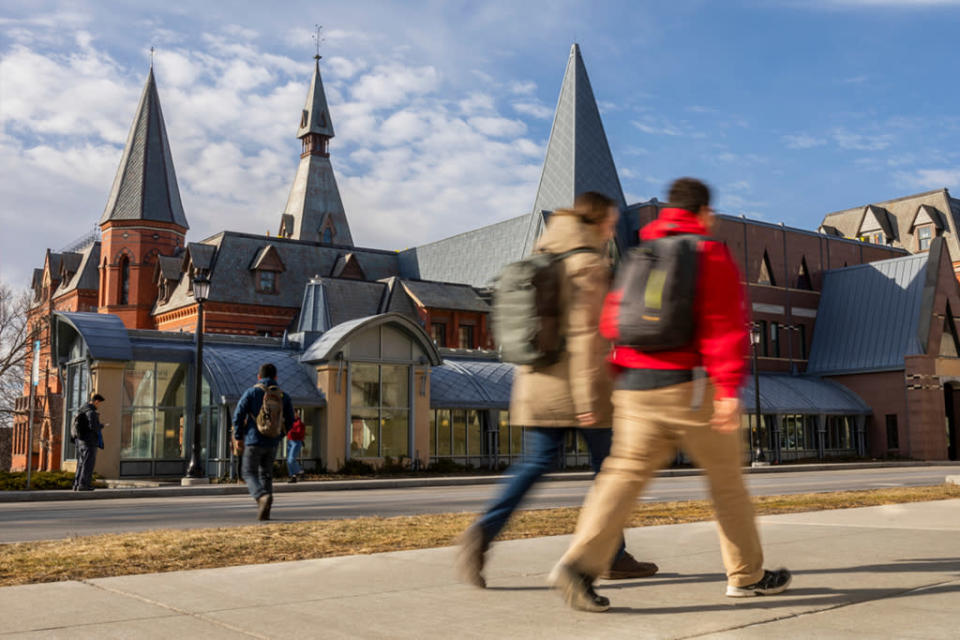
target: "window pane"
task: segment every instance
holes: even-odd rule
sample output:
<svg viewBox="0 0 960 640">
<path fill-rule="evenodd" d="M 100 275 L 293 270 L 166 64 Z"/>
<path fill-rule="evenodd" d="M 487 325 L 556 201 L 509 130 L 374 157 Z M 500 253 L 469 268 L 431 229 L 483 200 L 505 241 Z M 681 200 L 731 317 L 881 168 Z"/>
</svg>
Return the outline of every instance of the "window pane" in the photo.
<svg viewBox="0 0 960 640">
<path fill-rule="evenodd" d="M 154 376 L 155 362 L 130 362 L 124 373 L 123 398 L 123 408 L 138 406 L 143 407 L 154 407 Z"/>
<path fill-rule="evenodd" d="M 509 411 L 498 411 L 498 421 L 499 435 L 498 440 L 499 448 L 498 453 L 501 455 L 510 455 L 510 439 L 509 416 Z"/>
<path fill-rule="evenodd" d="M 153 457 L 154 413 L 152 409 L 125 410 L 122 415 L 121 436 L 121 458 L 131 458 L 136 459 Z"/>
<path fill-rule="evenodd" d="M 381 431 L 383 440 L 381 455 L 394 457 L 405 456 L 409 457 L 408 436 L 408 414 L 407 410 L 397 411 L 390 411 L 384 410 Z"/>
<path fill-rule="evenodd" d="M 453 455 L 459 455 L 461 456 L 466 454 L 466 412 L 463 410 L 454 410 L 452 413 L 452 429 Z"/>
<path fill-rule="evenodd" d="M 446 456 L 451 454 L 451 412 L 448 410 L 437 410 L 438 419 L 438 436 L 437 455 L 442 455 Z"/>
<path fill-rule="evenodd" d="M 379 412 L 377 408 L 353 408 L 351 418 L 351 456 L 360 457 L 374 457 L 379 455 L 379 434 L 378 430 Z"/>
<path fill-rule="evenodd" d="M 184 407 L 186 395 L 186 382 L 187 364 L 157 363 L 156 379 L 157 383 L 157 406 L 176 407 Z"/>
<path fill-rule="evenodd" d="M 305 429 L 305 435 L 303 447 L 301 451 L 301 457 L 305 459 L 317 457 L 314 453 L 314 439 L 315 423 L 319 418 L 318 411 L 313 408 L 301 408 L 301 420 L 303 421 Z"/>
<path fill-rule="evenodd" d="M 472 410 L 467 412 L 468 454 L 472 456 L 480 456 L 484 453 L 482 429 L 481 425 L 480 414 L 478 411 Z"/>
<path fill-rule="evenodd" d="M 379 390 L 379 377 L 377 365 L 363 364 L 353 364 L 351 368 L 351 403 L 353 407 L 378 407 L 380 403 Z"/>
<path fill-rule="evenodd" d="M 523 446 L 524 430 L 522 427 L 515 425 L 511 425 L 511 434 L 510 439 L 511 455 L 523 455 Z"/>
<path fill-rule="evenodd" d="M 399 408 L 405 408 L 409 405 L 408 382 L 409 367 L 404 366 L 392 366 L 384 365 L 381 367 L 382 373 L 382 402 L 384 407 Z"/>
<path fill-rule="evenodd" d="M 158 411 L 158 427 L 156 435 L 156 450 L 158 458 L 178 458 L 184 456 L 189 449 L 190 444 L 184 443 L 181 453 L 181 427 L 183 416 L 183 408 L 167 408 Z"/>
</svg>

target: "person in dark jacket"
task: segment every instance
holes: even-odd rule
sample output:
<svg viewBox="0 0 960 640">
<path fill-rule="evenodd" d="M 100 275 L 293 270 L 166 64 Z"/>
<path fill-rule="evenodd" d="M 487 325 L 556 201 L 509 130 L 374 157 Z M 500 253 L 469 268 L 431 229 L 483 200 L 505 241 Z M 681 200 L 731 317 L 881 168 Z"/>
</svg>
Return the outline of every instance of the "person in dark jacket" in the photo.
<svg viewBox="0 0 960 640">
<path fill-rule="evenodd" d="M 284 433 L 272 438 L 264 435 L 257 428 L 256 419 L 262 407 L 266 390 L 278 385 L 276 366 L 267 362 L 259 368 L 257 384 L 246 390 L 239 400 L 233 417 L 234 431 L 234 449 L 237 455 L 242 455 L 241 472 L 251 496 L 258 502 L 258 520 L 269 520 L 273 499 L 272 488 L 273 466 L 277 447 L 284 437 Z M 283 392 L 282 409 L 285 432 L 295 421 L 292 401 L 287 394 Z"/>
<path fill-rule="evenodd" d="M 79 411 L 83 417 L 79 421 L 75 442 L 77 454 L 77 466 L 73 486 L 73 491 L 93 491 L 92 480 L 98 448 L 102 448 L 102 440 L 101 431 L 103 426 L 99 418 L 98 408 L 105 399 L 98 393 L 92 393 L 89 402 Z"/>
<path fill-rule="evenodd" d="M 591 611 L 607 611 L 610 601 L 593 590 L 593 581 L 607 567 L 638 496 L 653 474 L 673 457 L 677 446 L 685 450 L 708 477 L 717 518 L 722 558 L 727 572 L 727 597 L 744 597 L 775 594 L 786 590 L 792 578 L 788 569 L 766 570 L 752 505 L 742 477 L 741 409 L 738 394 L 746 369 L 747 327 L 746 296 L 738 268 L 725 245 L 709 237 L 713 221 L 709 187 L 698 180 L 683 177 L 672 184 L 668 200 L 675 206 L 661 210 L 659 218 L 644 228 L 641 237 L 646 241 L 679 234 L 702 236 L 698 246 L 697 283 L 693 309 L 696 329 L 692 342 L 680 349 L 648 351 L 617 345 L 609 359 L 619 371 L 613 396 L 614 432 L 612 448 L 584 504 L 571 545 L 548 579 L 571 608 Z M 601 335 L 617 343 L 619 336 L 620 291 L 608 294 L 599 323 Z M 709 380 L 697 377 L 695 370 L 704 368 Z"/>
</svg>

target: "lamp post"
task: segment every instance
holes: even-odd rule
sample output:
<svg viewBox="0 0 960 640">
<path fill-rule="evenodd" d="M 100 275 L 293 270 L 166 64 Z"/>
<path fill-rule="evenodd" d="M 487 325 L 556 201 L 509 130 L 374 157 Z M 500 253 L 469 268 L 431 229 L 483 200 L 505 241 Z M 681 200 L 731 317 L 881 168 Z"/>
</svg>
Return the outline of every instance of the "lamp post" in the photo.
<svg viewBox="0 0 960 640">
<path fill-rule="evenodd" d="M 195 277 L 193 283 L 194 296 L 197 303 L 197 325 L 195 335 L 195 363 L 193 380 L 194 400 L 194 407 L 193 442 L 191 450 L 190 461 L 186 473 L 185 484 L 196 482 L 200 479 L 206 479 L 206 475 L 201 458 L 202 384 L 203 317 L 203 305 L 209 294 L 210 281 L 201 270 Z"/>
<path fill-rule="evenodd" d="M 755 392 L 755 409 L 756 433 L 755 448 L 753 452 L 753 458 L 752 462 L 761 463 L 765 463 L 765 458 L 762 445 L 762 415 L 760 403 L 758 359 L 758 352 L 760 343 L 762 338 L 760 325 L 757 323 L 753 323 L 750 330 L 752 349 L 754 382 Z"/>
</svg>

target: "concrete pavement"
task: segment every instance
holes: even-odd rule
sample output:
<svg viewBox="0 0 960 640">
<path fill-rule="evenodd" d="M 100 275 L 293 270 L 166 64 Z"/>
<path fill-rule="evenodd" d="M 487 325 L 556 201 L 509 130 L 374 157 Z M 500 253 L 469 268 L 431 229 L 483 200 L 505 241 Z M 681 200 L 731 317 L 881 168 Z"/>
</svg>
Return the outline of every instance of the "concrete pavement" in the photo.
<svg viewBox="0 0 960 640">
<path fill-rule="evenodd" d="M 569 611 L 544 584 L 545 576 L 568 543 L 568 536 L 501 542 L 493 548 L 487 573 L 489 588 L 482 591 L 455 582 L 451 568 L 455 550 L 448 548 L 25 586 L 0 589 L 0 638 L 168 638 L 200 633 L 209 638 L 577 638 L 957 638 L 960 627 L 960 500 L 944 501 L 763 517 L 760 523 L 769 568 L 786 564 L 796 575 L 791 590 L 777 597 L 734 600 L 723 597 L 724 580 L 714 524 L 702 523 L 633 529 L 627 532 L 628 547 L 640 558 L 658 562 L 662 573 L 650 579 L 600 583 L 598 590 L 612 599 L 613 609 L 604 614 Z"/>
</svg>

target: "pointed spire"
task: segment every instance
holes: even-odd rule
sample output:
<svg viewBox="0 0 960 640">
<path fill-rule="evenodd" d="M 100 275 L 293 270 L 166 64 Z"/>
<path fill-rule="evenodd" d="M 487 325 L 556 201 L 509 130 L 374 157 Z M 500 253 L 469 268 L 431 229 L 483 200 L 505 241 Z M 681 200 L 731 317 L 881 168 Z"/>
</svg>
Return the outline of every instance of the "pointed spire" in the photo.
<svg viewBox="0 0 960 640">
<path fill-rule="evenodd" d="M 301 159 L 280 224 L 280 236 L 312 242 L 345 246 L 353 246 L 352 236 L 340 196 L 329 155 L 327 143 L 334 134 L 320 76 L 319 55 L 315 57 L 315 71 L 302 115 L 298 136 L 302 141 Z"/>
<path fill-rule="evenodd" d="M 174 223 L 185 229 L 189 228 L 183 209 L 153 71 L 151 65 L 135 116 L 126 143 L 105 210 L 100 221 L 101 225 L 114 220 L 148 220 Z"/>
<path fill-rule="evenodd" d="M 318 53 L 315 57 L 315 70 L 301 116 L 297 137 L 302 138 L 312 133 L 332 138 L 335 134 L 330 117 L 319 68 L 320 57 Z"/>
<path fill-rule="evenodd" d="M 616 169 L 603 127 L 600 115 L 578 44 L 574 43 L 571 49 L 559 97 L 533 213 L 572 206 L 575 195 L 587 191 L 595 191 L 604 194 L 618 202 L 621 208 L 625 208 L 625 201 Z"/>
</svg>

